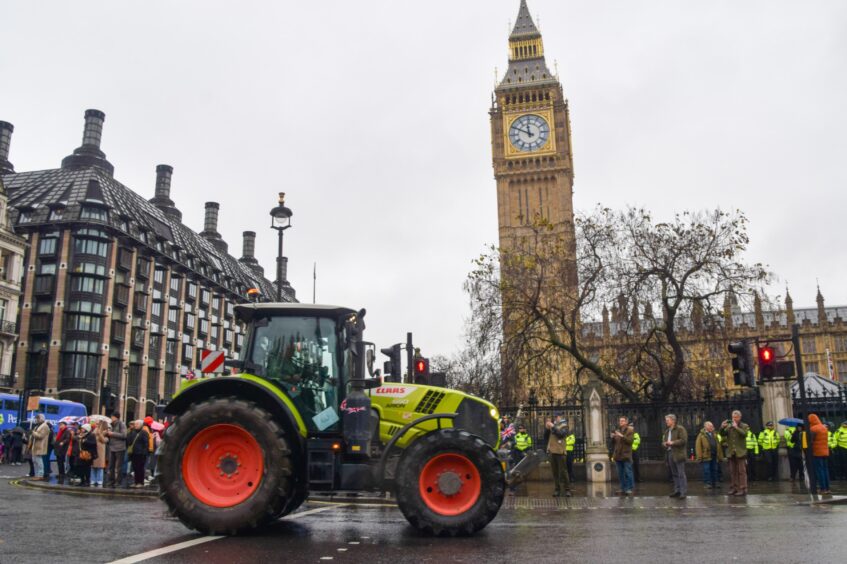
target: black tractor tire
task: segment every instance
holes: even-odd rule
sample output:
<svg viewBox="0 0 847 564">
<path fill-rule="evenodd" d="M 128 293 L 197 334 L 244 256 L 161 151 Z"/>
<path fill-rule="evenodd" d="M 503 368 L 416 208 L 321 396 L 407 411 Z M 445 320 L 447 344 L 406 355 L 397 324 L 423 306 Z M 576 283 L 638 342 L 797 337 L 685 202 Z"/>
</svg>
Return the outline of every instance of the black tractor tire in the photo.
<svg viewBox="0 0 847 564">
<path fill-rule="evenodd" d="M 464 536 L 471 535 L 482 529 L 497 515 L 505 496 L 505 479 L 502 466 L 493 450 L 483 439 L 466 431 L 455 429 L 442 429 L 428 434 L 416 440 L 404 452 L 398 465 L 395 480 L 395 495 L 400 509 L 412 526 L 426 533 L 438 536 Z M 456 454 L 471 462 L 479 474 L 480 484 L 479 497 L 473 505 L 458 515 L 447 515 L 434 511 L 423 499 L 419 481 L 427 463 L 441 454 Z"/>
<path fill-rule="evenodd" d="M 294 494 L 293 474 L 295 467 L 292 453 L 284 431 L 275 421 L 270 413 L 250 402 L 233 397 L 211 399 L 193 405 L 168 428 L 162 443 L 157 467 L 160 496 L 168 506 L 170 513 L 188 527 L 206 534 L 236 534 L 260 527 L 295 508 L 290 502 Z M 239 427 L 253 437 L 260 448 L 263 465 L 259 483 L 249 497 L 230 507 L 217 507 L 206 503 L 194 496 L 184 480 L 183 466 L 186 449 L 196 435 L 206 429 L 218 424 Z"/>
</svg>

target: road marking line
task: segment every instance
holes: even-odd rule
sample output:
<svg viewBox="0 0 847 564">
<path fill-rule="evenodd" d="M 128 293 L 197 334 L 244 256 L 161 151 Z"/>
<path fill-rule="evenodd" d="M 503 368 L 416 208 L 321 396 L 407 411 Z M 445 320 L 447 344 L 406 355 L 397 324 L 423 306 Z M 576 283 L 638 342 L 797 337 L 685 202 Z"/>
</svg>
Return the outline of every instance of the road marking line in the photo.
<svg viewBox="0 0 847 564">
<path fill-rule="evenodd" d="M 163 555 L 208 542 L 214 541 L 226 537 L 222 535 L 220 536 L 206 536 L 164 547 L 114 561 L 108 564 L 133 564 Z M 317 508 L 289 515 L 283 518 L 283 520 L 291 520 L 345 506 L 340 504 L 331 506 Z"/>
</svg>

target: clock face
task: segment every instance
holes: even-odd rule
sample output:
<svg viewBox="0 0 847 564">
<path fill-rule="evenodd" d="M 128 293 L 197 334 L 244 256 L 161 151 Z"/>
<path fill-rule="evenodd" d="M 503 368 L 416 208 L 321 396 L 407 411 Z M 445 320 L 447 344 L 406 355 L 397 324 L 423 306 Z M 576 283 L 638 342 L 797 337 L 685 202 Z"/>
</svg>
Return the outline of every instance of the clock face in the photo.
<svg viewBox="0 0 847 564">
<path fill-rule="evenodd" d="M 540 116 L 533 114 L 526 114 L 516 119 L 512 124 L 509 131 L 509 138 L 513 146 L 518 150 L 528 152 L 534 151 L 544 146 L 547 142 L 550 132 L 550 127 L 546 120 Z"/>
</svg>

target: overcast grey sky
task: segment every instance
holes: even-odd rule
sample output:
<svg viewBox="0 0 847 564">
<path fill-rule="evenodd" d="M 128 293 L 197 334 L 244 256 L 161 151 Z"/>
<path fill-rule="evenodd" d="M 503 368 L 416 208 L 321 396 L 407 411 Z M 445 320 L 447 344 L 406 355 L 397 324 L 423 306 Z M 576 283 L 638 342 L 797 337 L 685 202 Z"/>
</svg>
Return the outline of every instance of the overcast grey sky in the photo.
<svg viewBox="0 0 847 564">
<path fill-rule="evenodd" d="M 302 301 L 311 300 L 312 264 L 318 262 L 318 301 L 368 308 L 369 337 L 383 347 L 404 339 L 410 329 L 425 354 L 450 353 L 458 347 L 467 306 L 461 287 L 474 256 L 497 239 L 495 182 L 492 175 L 488 115 L 495 67 L 506 68 L 508 25 L 517 15 L 519 0 L 272 2 L 181 1 L 4 2 L 0 56 L 0 118 L 16 125 L 9 157 L 18 171 L 53 168 L 81 142 L 84 109 L 97 108 L 107 113 L 102 148 L 116 168 L 116 178 L 139 193 L 152 198 L 157 163 L 174 166 L 172 196 L 189 226 L 202 230 L 203 201 L 221 202 L 220 230 L 235 256 L 241 256 L 241 231 L 257 230 L 257 256 L 272 277 L 276 248 L 268 214 L 281 190 L 294 213 L 294 227 L 285 234 L 290 278 Z M 741 207 L 751 217 L 751 260 L 767 262 L 780 277 L 775 293 L 788 281 L 796 306 L 813 305 L 817 277 L 829 305 L 847 304 L 846 216 L 847 205 L 847 1 L 597 1 L 529 0 L 531 12 L 539 15 L 548 62 L 556 61 L 572 114 L 576 207 L 643 205 L 662 217 L 686 208 Z"/>
</svg>

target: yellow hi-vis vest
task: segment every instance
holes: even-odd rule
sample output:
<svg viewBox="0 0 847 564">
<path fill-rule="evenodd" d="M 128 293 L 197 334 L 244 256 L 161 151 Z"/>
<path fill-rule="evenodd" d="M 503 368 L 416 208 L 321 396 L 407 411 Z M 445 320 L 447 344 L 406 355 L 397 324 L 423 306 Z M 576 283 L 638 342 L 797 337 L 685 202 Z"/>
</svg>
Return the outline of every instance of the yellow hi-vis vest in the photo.
<svg viewBox="0 0 847 564">
<path fill-rule="evenodd" d="M 843 449 L 847 449 L 847 428 L 841 426 L 834 434 L 834 441 L 837 448 Z"/>
<path fill-rule="evenodd" d="M 565 443 L 566 445 L 566 452 L 571 452 L 574 450 L 575 446 L 575 434 L 571 434 L 566 437 Z"/>
<path fill-rule="evenodd" d="M 792 439 L 793 434 L 796 429 L 795 427 L 787 428 L 783 435 L 788 448 L 794 448 L 794 443 Z"/>
<path fill-rule="evenodd" d="M 640 435 L 638 432 L 634 432 L 632 446 L 632 450 L 633 452 L 637 451 L 640 445 L 641 439 Z"/>
<path fill-rule="evenodd" d="M 779 444 L 779 438 L 775 430 L 764 429 L 764 430 L 760 432 L 758 439 L 763 451 L 774 450 L 778 448 Z"/>
<path fill-rule="evenodd" d="M 532 447 L 532 440 L 530 436 L 526 433 L 520 433 L 520 432 L 515 435 L 515 448 L 520 451 L 526 450 Z"/>
<path fill-rule="evenodd" d="M 749 452 L 753 452 L 755 454 L 759 454 L 759 445 L 755 435 L 752 430 L 748 430 L 746 437 L 746 447 Z"/>
</svg>

